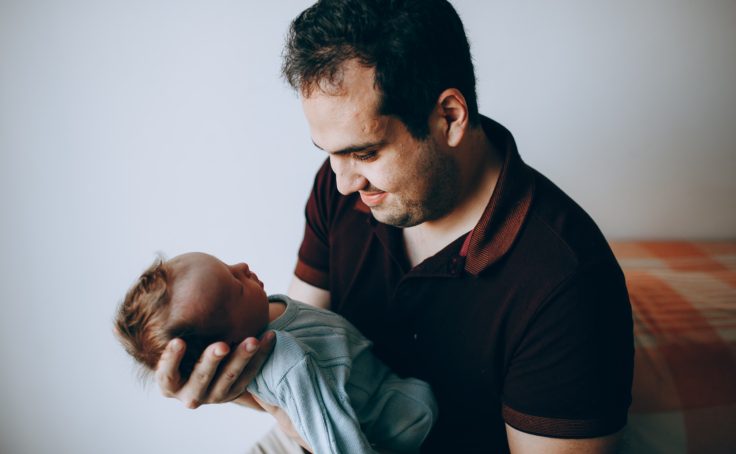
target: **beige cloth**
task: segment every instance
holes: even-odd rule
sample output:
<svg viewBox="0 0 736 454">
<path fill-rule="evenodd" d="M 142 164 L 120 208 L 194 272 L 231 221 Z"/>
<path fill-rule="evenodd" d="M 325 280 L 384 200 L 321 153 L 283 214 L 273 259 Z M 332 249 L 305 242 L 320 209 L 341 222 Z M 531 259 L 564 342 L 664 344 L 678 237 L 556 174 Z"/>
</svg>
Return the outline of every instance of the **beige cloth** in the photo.
<svg viewBox="0 0 736 454">
<path fill-rule="evenodd" d="M 265 435 L 254 444 L 250 449 L 246 451 L 246 454 L 303 454 L 304 452 L 299 444 L 290 439 L 278 426 L 275 426 Z"/>
</svg>

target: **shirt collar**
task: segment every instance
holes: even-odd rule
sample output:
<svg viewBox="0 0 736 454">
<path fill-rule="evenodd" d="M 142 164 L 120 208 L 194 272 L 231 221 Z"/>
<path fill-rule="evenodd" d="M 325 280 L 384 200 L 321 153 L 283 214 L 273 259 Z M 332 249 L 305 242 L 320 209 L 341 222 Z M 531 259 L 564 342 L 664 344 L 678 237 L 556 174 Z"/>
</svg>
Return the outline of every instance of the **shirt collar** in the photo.
<svg viewBox="0 0 736 454">
<path fill-rule="evenodd" d="M 522 161 L 511 133 L 503 126 L 487 117 L 481 116 L 481 122 L 484 132 L 495 149 L 503 159 L 501 171 L 493 193 L 478 223 L 466 237 L 459 254 L 464 260 L 465 271 L 475 276 L 497 261 L 508 252 L 519 233 L 530 208 L 534 189 L 533 170 Z M 360 197 L 356 197 L 354 208 L 368 215 L 368 221 L 376 227 L 379 238 L 390 251 L 402 244 L 399 229 L 377 222 L 372 216 L 368 207 L 362 203 Z"/>
<path fill-rule="evenodd" d="M 505 127 L 486 117 L 481 117 L 482 126 L 486 135 L 496 150 L 503 158 L 502 168 L 494 190 L 481 218 L 467 237 L 461 249 L 461 256 L 465 256 L 465 270 L 472 275 L 477 275 L 502 257 L 508 252 L 518 235 L 530 209 L 534 190 L 533 170 L 521 160 L 513 136 Z"/>
</svg>

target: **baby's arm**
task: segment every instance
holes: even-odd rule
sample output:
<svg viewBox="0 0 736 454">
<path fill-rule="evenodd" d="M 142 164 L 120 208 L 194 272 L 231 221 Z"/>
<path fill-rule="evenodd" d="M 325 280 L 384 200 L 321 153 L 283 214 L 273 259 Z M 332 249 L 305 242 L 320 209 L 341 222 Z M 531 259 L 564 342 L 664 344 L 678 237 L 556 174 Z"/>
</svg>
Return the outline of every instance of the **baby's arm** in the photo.
<svg viewBox="0 0 736 454">
<path fill-rule="evenodd" d="M 272 374 L 276 369 L 265 368 L 255 379 L 248 389 L 268 404 L 279 406 L 286 411 L 295 429 L 316 454 L 330 454 L 353 453 L 375 453 L 362 430 L 349 398 L 343 388 L 335 384 L 330 373 L 321 369 L 309 354 L 305 354 L 287 370 Z M 280 336 L 277 342 L 283 342 Z"/>
</svg>

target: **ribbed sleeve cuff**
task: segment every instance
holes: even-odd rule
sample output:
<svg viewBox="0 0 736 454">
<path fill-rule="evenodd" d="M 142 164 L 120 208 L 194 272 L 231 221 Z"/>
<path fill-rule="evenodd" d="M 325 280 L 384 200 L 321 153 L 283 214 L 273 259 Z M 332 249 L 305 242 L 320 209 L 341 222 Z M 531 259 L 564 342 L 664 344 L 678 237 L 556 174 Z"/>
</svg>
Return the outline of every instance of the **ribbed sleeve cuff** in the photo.
<svg viewBox="0 0 736 454">
<path fill-rule="evenodd" d="M 301 259 L 298 259 L 294 273 L 298 278 L 307 283 L 316 287 L 327 290 L 329 287 L 329 277 L 327 273 L 305 264 Z"/>
<path fill-rule="evenodd" d="M 623 428 L 626 423 L 626 414 L 622 417 L 614 417 L 599 419 L 569 419 L 542 417 L 525 414 L 504 405 L 502 412 L 505 422 L 511 426 L 521 431 L 536 435 L 555 438 L 593 438 L 612 434 Z"/>
</svg>

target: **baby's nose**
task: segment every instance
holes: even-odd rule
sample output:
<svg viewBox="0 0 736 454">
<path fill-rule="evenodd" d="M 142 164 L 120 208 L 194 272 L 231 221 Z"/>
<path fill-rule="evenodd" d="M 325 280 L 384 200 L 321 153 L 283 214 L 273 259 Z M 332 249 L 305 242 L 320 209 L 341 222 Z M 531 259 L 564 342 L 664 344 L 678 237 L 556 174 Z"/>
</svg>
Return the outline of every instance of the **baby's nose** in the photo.
<svg viewBox="0 0 736 454">
<path fill-rule="evenodd" d="M 233 268 L 238 272 L 244 273 L 246 275 L 250 275 L 250 271 L 249 266 L 245 263 L 240 263 L 233 266 Z"/>
</svg>

